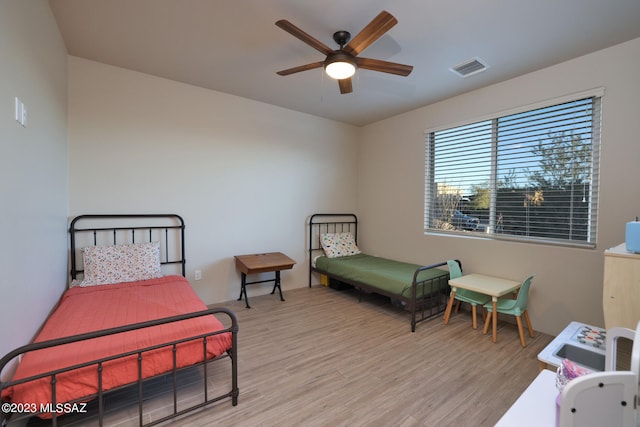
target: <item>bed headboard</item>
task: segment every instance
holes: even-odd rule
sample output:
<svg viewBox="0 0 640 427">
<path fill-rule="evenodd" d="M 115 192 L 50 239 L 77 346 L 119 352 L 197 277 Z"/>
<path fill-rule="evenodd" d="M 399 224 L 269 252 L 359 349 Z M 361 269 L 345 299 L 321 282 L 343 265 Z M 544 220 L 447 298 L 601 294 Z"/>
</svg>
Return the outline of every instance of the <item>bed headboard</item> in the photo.
<svg viewBox="0 0 640 427">
<path fill-rule="evenodd" d="M 309 286 L 311 286 L 312 265 L 314 256 L 317 251 L 322 251 L 322 247 L 320 241 L 320 234 L 333 233 L 351 232 L 357 245 L 358 233 L 358 219 L 356 215 L 351 213 L 317 213 L 310 216 L 309 221 L 309 228 L 308 232 L 309 238 L 309 243 L 308 247 L 309 255 Z"/>
<path fill-rule="evenodd" d="M 77 216 L 71 221 L 69 229 L 70 237 L 70 273 L 72 281 L 77 279 L 78 274 L 83 273 L 82 256 L 82 248 L 94 245 L 112 245 L 151 242 L 160 242 L 160 251 L 161 265 L 177 265 L 182 275 L 185 276 L 185 252 L 184 235 L 185 225 L 181 216 L 174 214 L 91 214 Z"/>
</svg>

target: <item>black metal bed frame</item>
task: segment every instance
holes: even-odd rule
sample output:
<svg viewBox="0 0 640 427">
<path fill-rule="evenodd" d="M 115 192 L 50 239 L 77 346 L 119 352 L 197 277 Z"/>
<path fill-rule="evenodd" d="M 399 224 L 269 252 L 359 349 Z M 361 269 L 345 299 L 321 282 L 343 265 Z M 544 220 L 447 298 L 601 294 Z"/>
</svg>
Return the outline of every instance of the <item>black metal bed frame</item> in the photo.
<svg viewBox="0 0 640 427">
<path fill-rule="evenodd" d="M 320 269 L 314 266 L 314 257 L 324 253 L 320 241 L 320 235 L 326 233 L 352 232 L 357 245 L 358 231 L 358 219 L 356 215 L 351 213 L 317 213 L 310 216 L 308 226 L 309 242 L 308 246 L 309 266 L 309 287 L 312 287 L 312 273 L 316 272 L 338 281 L 352 286 L 357 289 L 382 295 L 400 301 L 411 314 L 411 331 L 415 332 L 417 323 L 434 318 L 445 311 L 449 295 L 448 274 L 425 280 L 418 279 L 421 272 L 431 269 L 447 265 L 446 261 L 429 265 L 422 266 L 414 272 L 411 285 L 412 289 L 411 297 L 394 294 L 369 284 L 343 278 Z"/>
<path fill-rule="evenodd" d="M 19 380 L 0 383 L 0 391 L 12 386 L 44 378 L 50 378 L 52 397 L 51 407 L 56 408 L 58 404 L 85 402 L 90 399 L 98 399 L 98 425 L 103 426 L 105 394 L 133 385 L 137 386 L 138 402 L 138 417 L 140 426 L 152 426 L 183 415 L 194 410 L 230 397 L 233 406 L 237 406 L 239 393 L 237 377 L 237 342 L 238 322 L 234 312 L 226 308 L 216 308 L 159 319 L 25 345 L 10 352 L 0 359 L 0 373 L 16 358 L 28 352 L 106 336 L 204 316 L 225 315 L 229 326 L 221 330 L 184 338 L 82 363 L 77 365 L 61 368 Z M 76 233 L 93 233 L 94 243 L 98 241 L 98 234 L 107 232 L 113 234 L 113 243 L 117 244 L 117 238 L 123 230 L 129 232 L 134 243 L 136 230 L 149 230 L 149 242 L 153 236 L 152 230 L 162 230 L 165 236 L 163 244 L 165 254 L 161 264 L 180 264 L 183 277 L 185 272 L 184 241 L 184 222 L 180 216 L 172 214 L 164 215 L 149 214 L 143 215 L 85 215 L 74 218 L 71 223 L 69 231 L 71 236 L 71 277 L 75 279 L 82 270 L 78 268 L 76 260 Z M 98 390 L 95 394 L 82 397 L 72 402 L 56 402 L 56 387 L 57 377 L 62 373 L 95 365 L 98 381 Z M 145 399 L 143 392 L 143 383 L 153 378 L 164 377 L 168 375 L 172 376 L 173 412 L 168 415 L 145 424 L 143 420 L 144 414 L 143 406 Z M 102 371 L 104 363 L 126 357 L 137 357 L 138 371 L 138 378 L 136 382 L 123 385 L 108 391 L 102 390 Z M 202 365 L 203 371 L 203 400 L 183 409 L 178 409 L 177 392 L 177 375 L 180 371 Z M 151 377 L 142 378 L 142 366 L 144 353 L 162 348 L 170 348 L 173 354 L 173 367 L 170 371 Z M 229 358 L 231 365 L 231 390 L 212 397 L 207 374 L 208 366 L 211 362 Z M 197 340 L 202 341 L 203 351 L 202 361 L 184 368 L 177 368 L 176 348 L 179 344 Z M 77 228 L 77 222 L 84 220 L 101 220 L 132 221 L 147 220 L 152 218 L 173 222 L 172 225 L 156 225 L 146 226 L 132 225 L 126 226 Z M 232 345 L 226 354 L 207 360 L 206 344 L 209 337 L 230 332 Z M 168 248 L 171 243 L 168 231 L 173 229 L 177 231 L 179 238 L 179 255 L 172 257 Z M 0 426 L 4 424 L 12 414 L 1 411 L 0 416 Z M 54 410 L 50 424 L 57 426 L 59 415 Z M 29 411 L 25 416 L 30 417 L 39 412 Z"/>
<path fill-rule="evenodd" d="M 148 231 L 147 243 L 153 241 L 155 231 L 159 232 L 156 237 L 161 244 L 161 265 L 176 264 L 181 264 L 181 275 L 186 277 L 185 240 L 185 224 L 183 218 L 176 214 L 90 214 L 77 216 L 71 221 L 69 229 L 70 239 L 70 258 L 71 268 L 70 275 L 71 279 L 77 279 L 78 274 L 83 273 L 83 269 L 78 267 L 78 261 L 81 257 L 81 253 L 76 247 L 77 236 L 84 233 L 92 234 L 92 245 L 98 245 L 98 236 L 108 237 L 109 243 L 114 245 L 118 244 L 118 237 L 121 244 L 124 240 L 130 243 L 136 243 L 136 231 L 140 239 L 144 239 L 144 231 Z M 84 226 L 79 229 L 79 224 L 84 221 L 96 222 L 102 220 L 114 221 L 119 223 L 111 226 L 95 227 Z M 179 251 L 171 258 L 169 249 L 171 245 L 170 236 L 178 239 Z M 150 220 L 152 219 L 161 220 L 157 224 L 147 225 L 141 225 L 136 222 L 140 220 Z M 177 230 L 177 235 L 170 234 L 170 230 Z"/>
</svg>

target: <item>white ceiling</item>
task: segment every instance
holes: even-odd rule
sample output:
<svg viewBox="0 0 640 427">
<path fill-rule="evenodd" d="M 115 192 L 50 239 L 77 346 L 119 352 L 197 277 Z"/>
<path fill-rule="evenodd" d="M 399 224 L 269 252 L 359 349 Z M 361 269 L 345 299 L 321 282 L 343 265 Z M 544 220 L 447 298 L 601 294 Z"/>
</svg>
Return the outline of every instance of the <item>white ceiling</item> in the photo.
<svg viewBox="0 0 640 427">
<path fill-rule="evenodd" d="M 640 0 L 272 0 L 49 0 L 70 55 L 170 79 L 356 125 L 363 125 L 478 88 L 508 79 L 629 40 L 640 37 Z M 317 69 L 283 77 L 275 74 L 279 70 L 323 60 L 323 55 L 274 25 L 277 20 L 286 19 L 327 45 L 337 48 L 331 36 L 336 30 L 347 30 L 354 36 L 383 9 L 397 17 L 398 24 L 363 52 L 360 56 L 414 65 L 411 76 L 403 77 L 360 69 L 353 79 L 354 92 L 340 96 L 337 83 Z M 466 78 L 454 74 L 448 68 L 478 56 L 490 66 L 486 71 Z"/>
</svg>

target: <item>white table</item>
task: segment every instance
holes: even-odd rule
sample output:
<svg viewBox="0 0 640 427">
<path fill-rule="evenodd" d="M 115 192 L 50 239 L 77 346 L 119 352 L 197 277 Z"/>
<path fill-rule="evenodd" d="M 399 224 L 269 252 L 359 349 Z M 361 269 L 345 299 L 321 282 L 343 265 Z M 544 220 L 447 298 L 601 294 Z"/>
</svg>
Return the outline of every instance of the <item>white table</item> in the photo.
<svg viewBox="0 0 640 427">
<path fill-rule="evenodd" d="M 495 344 L 497 340 L 497 301 L 499 297 L 518 290 L 522 284 L 522 282 L 510 280 L 475 273 L 461 276 L 457 278 L 448 280 L 451 287 L 451 294 L 445 312 L 444 319 L 444 323 L 448 324 L 455 295 L 457 288 L 465 289 L 487 295 L 492 297 L 493 312 L 492 319 L 492 340 Z"/>
<path fill-rule="evenodd" d="M 520 396 L 507 412 L 501 418 L 496 425 L 496 427 L 552 427 L 556 425 L 556 399 L 559 393 L 555 385 L 556 373 L 545 369 L 540 372 L 536 378 Z"/>
</svg>

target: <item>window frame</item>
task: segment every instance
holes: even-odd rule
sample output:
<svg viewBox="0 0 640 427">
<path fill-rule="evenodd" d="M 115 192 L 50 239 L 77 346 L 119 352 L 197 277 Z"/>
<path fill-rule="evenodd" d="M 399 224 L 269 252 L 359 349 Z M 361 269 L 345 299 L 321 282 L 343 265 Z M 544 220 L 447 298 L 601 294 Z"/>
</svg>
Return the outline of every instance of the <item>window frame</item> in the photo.
<svg viewBox="0 0 640 427">
<path fill-rule="evenodd" d="M 423 231 L 425 235 L 444 235 L 495 240 L 503 240 L 559 246 L 565 246 L 595 249 L 597 242 L 597 219 L 599 207 L 599 182 L 602 112 L 602 105 L 604 94 L 604 87 L 596 88 L 495 113 L 462 122 L 425 129 L 424 133 L 425 153 L 425 174 Z M 459 229 L 449 230 L 429 227 L 429 223 L 432 206 L 432 194 L 435 183 L 435 165 L 431 155 L 433 151 L 433 135 L 437 132 L 459 128 L 484 122 L 494 123 L 506 117 L 529 112 L 562 104 L 579 101 L 588 98 L 597 98 L 591 128 L 591 168 L 590 205 L 587 224 L 588 232 L 587 240 L 578 240 L 547 237 L 525 236 L 514 234 L 503 234 L 495 231 L 495 223 L 497 215 L 495 203 L 495 197 L 492 197 L 489 213 L 489 223 L 486 233 L 467 231 Z M 499 160 L 498 153 L 499 140 L 495 138 L 495 128 L 491 137 L 491 172 L 489 178 L 490 191 L 496 195 L 498 186 L 497 164 Z"/>
</svg>

